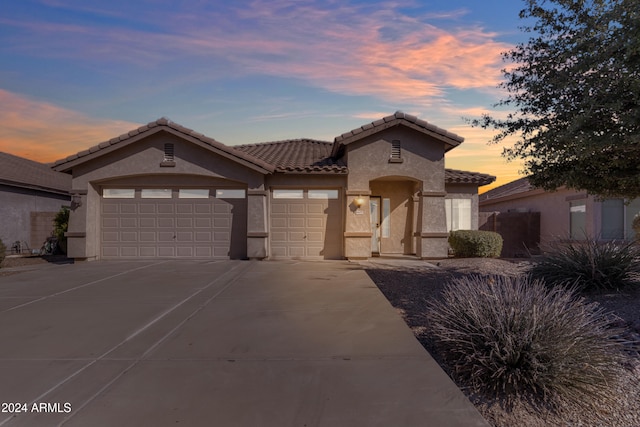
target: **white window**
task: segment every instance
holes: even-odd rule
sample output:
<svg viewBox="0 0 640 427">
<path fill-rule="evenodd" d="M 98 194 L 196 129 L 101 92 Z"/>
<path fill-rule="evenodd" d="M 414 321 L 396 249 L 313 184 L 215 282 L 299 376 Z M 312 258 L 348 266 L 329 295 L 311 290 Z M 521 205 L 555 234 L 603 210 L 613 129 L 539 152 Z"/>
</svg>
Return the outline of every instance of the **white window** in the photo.
<svg viewBox="0 0 640 427">
<path fill-rule="evenodd" d="M 246 193 L 244 189 L 220 189 L 216 190 L 216 198 L 225 199 L 243 199 L 246 197 Z"/>
<path fill-rule="evenodd" d="M 633 240 L 635 236 L 635 232 L 632 227 L 633 220 L 636 215 L 640 214 L 640 198 L 636 198 L 628 203 L 625 207 L 625 238 L 628 240 Z"/>
<path fill-rule="evenodd" d="M 386 238 L 390 237 L 390 198 L 382 198 L 382 212 L 381 233 L 382 233 L 381 237 Z"/>
<path fill-rule="evenodd" d="M 181 199 L 208 199 L 209 195 L 209 189 L 179 189 L 178 196 Z"/>
<path fill-rule="evenodd" d="M 471 199 L 445 199 L 446 216 L 447 224 L 447 231 L 463 230 L 467 230 L 471 229 Z"/>
<path fill-rule="evenodd" d="M 135 198 L 135 189 L 103 189 L 103 198 L 117 198 L 130 199 Z"/>
<path fill-rule="evenodd" d="M 338 190 L 309 190 L 308 193 L 308 198 L 311 199 L 338 199 Z"/>
<path fill-rule="evenodd" d="M 303 194 L 303 190 L 287 190 L 281 189 L 283 190 L 273 190 L 273 198 L 276 199 L 303 199 L 304 195 Z"/>
<path fill-rule="evenodd" d="M 161 199 L 168 199 L 172 198 L 172 189 L 141 189 L 141 198 L 145 198 L 150 199 L 148 198 Z"/>
</svg>

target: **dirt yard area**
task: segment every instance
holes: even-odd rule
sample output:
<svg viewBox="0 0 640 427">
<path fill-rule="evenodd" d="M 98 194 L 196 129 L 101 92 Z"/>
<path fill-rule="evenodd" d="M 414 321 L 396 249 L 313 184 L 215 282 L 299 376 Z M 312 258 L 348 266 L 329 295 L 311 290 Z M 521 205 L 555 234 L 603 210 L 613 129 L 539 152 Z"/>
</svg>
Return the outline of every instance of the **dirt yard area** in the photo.
<svg viewBox="0 0 640 427">
<path fill-rule="evenodd" d="M 517 426 L 532 427 L 556 425 L 571 426 L 614 426 L 635 427 L 640 426 L 640 286 L 619 292 L 606 292 L 587 294 L 585 298 L 598 302 L 607 310 L 617 314 L 620 326 L 625 327 L 629 360 L 626 378 L 621 378 L 618 387 L 620 399 L 615 407 L 600 405 L 594 401 L 589 411 L 576 407 L 564 407 L 558 412 L 549 411 L 543 412 L 523 403 L 507 409 L 500 400 L 474 395 L 462 384 L 458 384 L 486 419 L 494 426 L 505 427 Z M 418 339 L 446 371 L 451 372 L 439 356 L 429 332 L 428 323 L 425 315 L 429 302 L 439 298 L 443 287 L 451 278 L 474 274 L 488 275 L 497 274 L 512 276 L 523 274 L 530 265 L 527 260 L 472 259 L 448 259 L 435 262 L 437 268 L 419 268 L 402 266 L 398 268 L 384 266 L 380 268 L 367 268 L 367 272 L 392 304 L 401 314 Z"/>
</svg>

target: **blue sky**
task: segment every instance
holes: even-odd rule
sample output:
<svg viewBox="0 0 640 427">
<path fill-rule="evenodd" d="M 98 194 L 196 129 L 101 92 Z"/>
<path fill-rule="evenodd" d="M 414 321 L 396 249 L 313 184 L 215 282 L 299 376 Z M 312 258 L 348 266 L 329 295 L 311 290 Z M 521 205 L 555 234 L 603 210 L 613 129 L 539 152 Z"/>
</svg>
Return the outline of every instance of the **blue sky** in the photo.
<svg viewBox="0 0 640 427">
<path fill-rule="evenodd" d="M 518 28 L 522 1 L 352 1 L 258 0 L 254 1 L 154 0 L 3 0 L 0 4 L 0 150 L 46 162 L 64 157 L 163 116 L 229 145 L 305 137 L 332 141 L 337 135 L 399 110 L 412 114 L 467 138 L 464 144 L 447 154 L 447 167 L 493 173 L 502 184 L 518 177 L 519 163 L 507 163 L 500 156 L 503 147 L 486 145 L 492 133 L 468 126 L 463 119 L 494 111 L 490 106 L 505 95 L 496 87 L 502 79 L 500 70 L 506 66 L 499 55 L 524 37 Z"/>
</svg>

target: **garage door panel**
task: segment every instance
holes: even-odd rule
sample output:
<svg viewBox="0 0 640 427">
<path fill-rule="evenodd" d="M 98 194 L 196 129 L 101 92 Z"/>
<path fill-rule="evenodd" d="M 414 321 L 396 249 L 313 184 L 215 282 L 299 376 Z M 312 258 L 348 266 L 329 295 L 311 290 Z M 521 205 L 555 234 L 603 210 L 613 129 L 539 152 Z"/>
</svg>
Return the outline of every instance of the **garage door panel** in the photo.
<svg viewBox="0 0 640 427">
<path fill-rule="evenodd" d="M 196 242 L 211 242 L 212 240 L 212 233 L 210 232 L 202 232 L 198 231 L 200 232 L 196 232 L 194 238 Z"/>
<path fill-rule="evenodd" d="M 176 223 L 177 228 L 189 228 L 189 229 L 193 228 L 193 218 L 177 218 Z"/>
<path fill-rule="evenodd" d="M 103 217 L 102 221 L 102 225 L 103 229 L 113 228 L 117 228 L 119 223 L 118 218 L 105 218 Z"/>
<path fill-rule="evenodd" d="M 156 206 L 155 204 L 141 203 L 139 205 L 139 213 L 144 214 L 155 214 L 156 212 Z"/>
<path fill-rule="evenodd" d="M 119 206 L 114 204 L 103 204 L 102 209 L 102 213 L 111 214 L 118 214 L 119 212 Z"/>
<path fill-rule="evenodd" d="M 140 218 L 139 220 L 139 224 L 140 228 L 156 228 L 157 226 L 156 222 L 156 218 Z"/>
<path fill-rule="evenodd" d="M 303 242 L 305 239 L 305 232 L 289 232 L 288 235 L 288 241 L 291 242 Z"/>
<path fill-rule="evenodd" d="M 305 210 L 305 205 L 302 203 L 289 203 L 288 208 L 288 213 L 291 214 L 304 214 L 306 209 Z"/>
<path fill-rule="evenodd" d="M 226 217 L 217 217 L 213 219 L 213 228 L 222 228 L 227 229 L 231 226 L 231 222 L 230 218 Z"/>
<path fill-rule="evenodd" d="M 146 257 L 153 258 L 157 257 L 157 253 L 156 248 L 155 246 L 141 246 L 139 250 L 139 256 L 142 257 Z"/>
<path fill-rule="evenodd" d="M 160 214 L 174 214 L 175 212 L 175 208 L 173 204 L 168 204 L 162 203 L 164 204 L 157 204 L 157 213 Z"/>
<path fill-rule="evenodd" d="M 136 214 L 137 212 L 137 206 L 134 204 L 121 204 L 120 207 L 120 212 L 118 213 L 125 214 Z"/>
<path fill-rule="evenodd" d="M 123 228 L 137 228 L 137 218 L 121 218 L 120 221 L 120 227 Z"/>
<path fill-rule="evenodd" d="M 179 242 L 193 242 L 193 233 L 189 231 L 180 231 L 176 233 L 176 240 Z"/>
<path fill-rule="evenodd" d="M 270 230 L 271 256 L 276 257 L 301 258 L 340 258 L 342 254 L 342 202 L 337 199 L 308 199 L 308 191 L 304 191 L 304 199 L 271 199 Z"/>
<path fill-rule="evenodd" d="M 305 218 L 301 217 L 298 217 L 294 218 L 289 218 L 288 220 L 288 224 L 289 228 L 305 228 Z"/>
<path fill-rule="evenodd" d="M 214 204 L 214 213 L 217 214 L 227 214 L 231 213 L 232 209 L 232 205 L 227 203 L 223 201 L 219 201 L 221 202 Z"/>
<path fill-rule="evenodd" d="M 316 228 L 322 230 L 324 227 L 324 219 L 322 218 L 306 218 L 306 228 L 312 229 Z"/>
<path fill-rule="evenodd" d="M 195 256 L 198 257 L 204 257 L 209 258 L 213 256 L 213 252 L 211 247 L 209 246 L 196 246 L 195 249 Z"/>
<path fill-rule="evenodd" d="M 189 203 L 180 203 L 182 204 L 178 204 L 176 210 L 178 214 L 192 214 L 194 210 L 193 204 Z"/>
<path fill-rule="evenodd" d="M 326 205 L 317 203 L 309 203 L 307 206 L 307 213 L 310 214 L 323 214 L 326 208 Z"/>
<path fill-rule="evenodd" d="M 158 249 L 158 256 L 161 257 L 175 257 L 175 247 L 173 246 L 159 246 Z"/>
<path fill-rule="evenodd" d="M 157 220 L 158 228 L 175 228 L 175 223 L 174 218 L 158 218 Z"/>
<path fill-rule="evenodd" d="M 185 257 L 190 258 L 194 256 L 193 249 L 191 246 L 185 247 L 178 246 L 177 249 L 176 253 L 178 257 Z"/>
<path fill-rule="evenodd" d="M 101 236 L 102 256 L 106 258 L 134 258 L 138 257 L 151 258 L 179 257 L 184 258 L 198 257 L 202 258 L 221 257 L 246 257 L 246 199 L 235 199 L 230 203 L 224 200 L 215 198 L 201 199 L 178 198 L 179 190 L 172 189 L 173 199 L 141 199 L 141 188 L 136 188 L 134 199 L 117 199 L 103 198 L 101 205 Z M 209 194 L 215 194 L 215 189 L 211 189 Z"/>
<path fill-rule="evenodd" d="M 120 248 L 120 256 L 123 257 L 137 257 L 138 255 L 138 249 L 137 247 L 129 246 L 125 246 Z"/>
<path fill-rule="evenodd" d="M 120 242 L 137 242 L 138 240 L 138 235 L 137 231 L 133 231 L 131 232 L 120 232 Z"/>
<path fill-rule="evenodd" d="M 140 231 L 139 234 L 139 241 L 142 242 L 155 242 L 156 240 L 156 233 L 154 232 L 146 232 Z"/>
<path fill-rule="evenodd" d="M 325 239 L 323 237 L 324 233 L 320 232 L 307 232 L 307 240 L 310 242 L 321 242 Z"/>
<path fill-rule="evenodd" d="M 169 232 L 158 232 L 157 234 L 159 243 L 160 242 L 172 242 L 174 241 L 174 237 L 175 235 L 173 231 Z"/>
<path fill-rule="evenodd" d="M 118 242 L 119 240 L 119 233 L 116 231 L 112 232 L 103 232 L 102 234 L 102 238 L 103 242 Z"/>
<path fill-rule="evenodd" d="M 195 228 L 212 228 L 212 219 L 210 218 L 194 218 L 195 222 Z"/>
</svg>

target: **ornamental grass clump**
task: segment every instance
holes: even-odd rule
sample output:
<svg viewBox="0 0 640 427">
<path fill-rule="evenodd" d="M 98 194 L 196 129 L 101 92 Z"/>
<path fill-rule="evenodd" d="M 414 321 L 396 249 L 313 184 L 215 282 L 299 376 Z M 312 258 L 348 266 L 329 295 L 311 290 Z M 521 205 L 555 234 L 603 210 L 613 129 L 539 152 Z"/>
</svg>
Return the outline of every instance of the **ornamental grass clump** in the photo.
<svg viewBox="0 0 640 427">
<path fill-rule="evenodd" d="M 453 280 L 444 287 L 442 299 L 431 304 L 427 316 L 438 351 L 451 370 L 451 376 L 477 393 L 511 402 L 517 399 L 553 407 L 563 402 L 587 404 L 594 399 L 601 401 L 615 398 L 612 385 L 620 372 L 622 359 L 621 344 L 613 338 L 620 332 L 612 327 L 610 317 L 595 303 L 587 303 L 573 291 L 558 287 L 549 288 L 541 282 L 525 277 L 512 278 L 501 276 L 466 276 Z"/>
<path fill-rule="evenodd" d="M 599 290 L 613 290 L 640 284 L 640 247 L 632 242 L 599 242 L 591 238 L 581 242 L 561 243 L 556 244 L 531 267 L 530 274 L 536 279 L 542 280 L 551 285 L 559 285 L 573 287 L 586 291 Z"/>
</svg>

